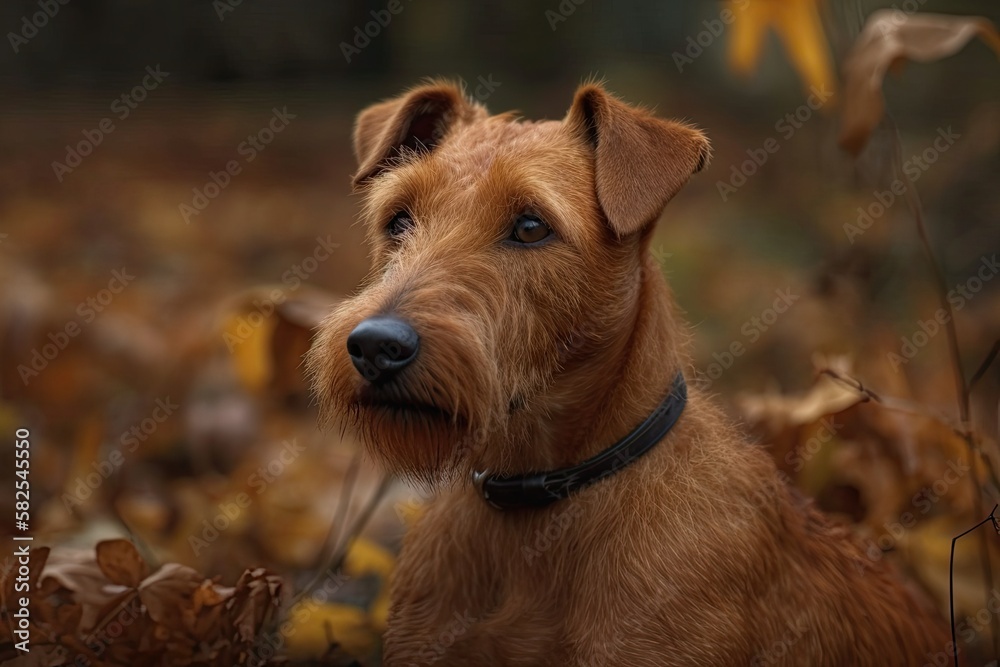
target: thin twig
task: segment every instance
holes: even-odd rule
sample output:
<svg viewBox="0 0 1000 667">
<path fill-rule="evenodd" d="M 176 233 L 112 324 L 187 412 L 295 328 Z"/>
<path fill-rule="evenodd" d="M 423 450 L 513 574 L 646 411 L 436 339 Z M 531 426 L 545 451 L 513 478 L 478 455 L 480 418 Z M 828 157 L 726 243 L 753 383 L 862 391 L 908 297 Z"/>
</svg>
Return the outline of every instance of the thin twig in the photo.
<svg viewBox="0 0 1000 667">
<path fill-rule="evenodd" d="M 964 440 L 970 435 L 967 430 L 947 415 L 933 410 L 924 405 L 894 396 L 887 396 L 863 385 L 859 379 L 841 373 L 833 369 L 827 368 L 821 368 L 818 372 L 846 385 L 859 393 L 862 402 L 871 401 L 877 402 L 885 409 L 912 415 L 935 419 L 950 428 L 954 434 Z M 980 460 L 984 463 L 988 480 L 994 490 L 1000 490 L 1000 480 L 989 458 L 980 454 Z M 975 455 L 979 448 L 975 447 L 971 455 Z"/>
<path fill-rule="evenodd" d="M 904 194 L 930 267 L 941 308 L 946 314 L 944 325 L 958 397 L 960 418 L 964 432 L 963 437 L 970 451 L 971 478 L 970 483 L 974 510 L 977 516 L 983 516 L 982 490 L 979 484 L 978 462 L 980 457 L 972 435 L 970 417 L 971 411 L 969 386 L 965 379 L 953 308 L 948 297 L 948 289 L 944 272 L 934 252 L 924 220 L 922 206 L 914 182 L 906 183 Z M 979 540 L 980 554 L 987 591 L 991 591 L 994 587 L 989 552 L 989 545 L 985 535 L 981 535 Z M 894 150 L 892 155 L 894 171 L 898 175 L 902 170 L 902 144 L 898 130 L 886 114 L 892 129 Z M 994 655 L 1000 655 L 1000 619 L 991 614 L 991 625 Z M 988 604 L 990 597 L 988 592 L 985 598 Z"/>
<path fill-rule="evenodd" d="M 872 390 L 864 386 L 860 379 L 843 374 L 829 367 L 819 369 L 819 374 L 828 376 L 849 386 L 860 394 L 864 403 L 870 400 L 880 403 L 884 403 L 883 399 Z"/>
<path fill-rule="evenodd" d="M 1000 505 L 995 505 L 989 516 L 978 523 L 952 539 L 951 545 L 949 575 L 949 592 L 950 612 L 953 654 L 954 660 L 954 667 L 958 667 L 958 648 L 956 632 L 954 596 L 954 559 L 956 543 L 959 539 L 976 530 L 988 522 L 992 522 L 995 530 L 999 533 L 997 521 L 995 514 Z"/>
<path fill-rule="evenodd" d="M 312 569 L 316 569 L 327 560 L 342 536 L 342 528 L 350 506 L 359 471 L 362 458 L 362 451 L 359 447 L 354 452 L 344 477 L 339 496 L 337 507 L 328 532 L 312 565 Z"/>
<path fill-rule="evenodd" d="M 380 484 L 368 502 L 355 519 L 349 530 L 342 534 L 337 547 L 320 567 L 310 581 L 292 600 L 292 606 L 314 590 L 326 573 L 338 570 L 342 565 L 344 559 L 353 541 L 362 531 L 392 482 L 392 478 L 388 475 L 383 475 Z"/>
<path fill-rule="evenodd" d="M 885 396 L 866 386 L 858 379 L 829 368 L 823 368 L 818 371 L 820 375 L 826 375 L 858 392 L 861 402 L 875 402 L 888 409 L 899 412 L 937 419 L 951 428 L 956 435 L 962 436 L 964 432 L 961 427 L 946 415 L 932 410 L 926 406 L 915 402 L 893 396 Z"/>
<path fill-rule="evenodd" d="M 976 384 L 985 374 L 1000 353 L 1000 338 L 993 342 L 992 348 L 969 381 L 968 386 L 970 394 Z"/>
<path fill-rule="evenodd" d="M 947 313 L 944 325 L 956 386 L 960 416 L 963 423 L 968 423 L 970 416 L 970 406 L 968 385 L 965 380 L 957 334 L 954 312 L 948 297 L 948 290 L 945 275 L 935 255 L 924 223 L 922 207 L 915 187 L 912 183 L 907 186 L 905 193 L 907 202 L 914 219 L 932 274 L 942 309 Z"/>
</svg>

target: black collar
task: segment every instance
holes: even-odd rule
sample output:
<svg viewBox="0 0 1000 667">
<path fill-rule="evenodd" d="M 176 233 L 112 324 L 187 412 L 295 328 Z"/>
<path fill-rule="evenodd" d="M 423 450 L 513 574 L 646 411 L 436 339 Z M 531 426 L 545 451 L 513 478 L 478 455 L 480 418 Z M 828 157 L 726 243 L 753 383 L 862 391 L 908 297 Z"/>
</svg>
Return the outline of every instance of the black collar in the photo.
<svg viewBox="0 0 1000 667">
<path fill-rule="evenodd" d="M 687 399 L 687 389 L 682 373 L 678 373 L 666 398 L 640 425 L 616 443 L 588 460 L 574 466 L 541 473 L 511 476 L 491 475 L 486 471 L 473 473 L 474 483 L 487 502 L 498 509 L 542 508 L 616 472 L 636 460 L 661 440 L 676 423 L 684 409 Z"/>
</svg>

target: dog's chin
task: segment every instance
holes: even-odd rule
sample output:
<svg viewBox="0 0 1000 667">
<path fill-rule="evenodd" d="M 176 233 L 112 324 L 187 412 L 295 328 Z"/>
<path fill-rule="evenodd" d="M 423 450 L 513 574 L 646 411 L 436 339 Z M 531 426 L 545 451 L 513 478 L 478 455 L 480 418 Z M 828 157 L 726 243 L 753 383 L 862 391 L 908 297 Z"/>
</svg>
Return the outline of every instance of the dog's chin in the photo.
<svg viewBox="0 0 1000 667">
<path fill-rule="evenodd" d="M 358 392 L 349 405 L 350 421 L 357 429 L 368 451 L 388 471 L 399 476 L 423 483 L 437 483 L 452 477 L 459 466 L 469 441 L 467 419 L 437 404 L 409 399 L 405 396 L 380 393 L 367 389 Z"/>
</svg>

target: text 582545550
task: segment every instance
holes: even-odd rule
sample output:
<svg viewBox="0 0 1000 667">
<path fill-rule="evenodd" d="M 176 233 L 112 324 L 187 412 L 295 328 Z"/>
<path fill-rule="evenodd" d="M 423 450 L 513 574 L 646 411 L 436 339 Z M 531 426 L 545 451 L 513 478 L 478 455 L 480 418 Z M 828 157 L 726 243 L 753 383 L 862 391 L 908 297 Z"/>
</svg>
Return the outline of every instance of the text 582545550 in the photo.
<svg viewBox="0 0 1000 667">
<path fill-rule="evenodd" d="M 30 433 L 28 429 L 20 428 L 15 433 L 14 451 L 15 461 L 15 518 L 15 532 L 13 536 L 15 547 L 13 556 L 16 573 L 14 580 L 14 590 L 16 597 L 11 601 L 13 629 L 17 641 L 14 646 L 20 651 L 29 652 L 30 635 L 29 631 L 30 573 L 30 537 L 28 533 L 30 522 Z"/>
</svg>

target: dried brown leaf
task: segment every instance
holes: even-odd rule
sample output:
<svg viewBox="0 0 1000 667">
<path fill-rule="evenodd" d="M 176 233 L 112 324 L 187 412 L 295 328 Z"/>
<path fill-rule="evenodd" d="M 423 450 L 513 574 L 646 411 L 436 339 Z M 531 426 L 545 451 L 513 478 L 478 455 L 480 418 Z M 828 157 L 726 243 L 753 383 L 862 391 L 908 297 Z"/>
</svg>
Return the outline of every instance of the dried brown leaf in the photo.
<svg viewBox="0 0 1000 667">
<path fill-rule="evenodd" d="M 793 428 L 814 422 L 826 416 L 841 412 L 860 402 L 861 398 L 858 392 L 827 376 L 820 376 L 807 393 L 797 396 L 791 396 L 779 394 L 741 394 L 737 399 L 740 410 L 750 421 L 766 423 L 770 430 L 777 431 Z"/>
<path fill-rule="evenodd" d="M 84 607 L 83 627 L 89 627 L 99 619 L 94 616 L 95 612 L 122 592 L 121 587 L 109 585 L 105 576 L 95 561 L 93 551 L 57 549 L 48 560 L 42 576 L 43 585 L 51 586 L 50 581 L 55 583 L 71 592 L 75 601 Z"/>
<path fill-rule="evenodd" d="M 941 59 L 957 52 L 975 37 L 979 37 L 1000 55 L 1000 35 L 993 24 L 985 18 L 921 13 L 910 14 L 897 10 L 880 10 L 871 15 L 847 56 L 844 63 L 845 93 L 843 119 L 839 142 L 842 148 L 856 155 L 864 148 L 872 131 L 882 119 L 884 112 L 882 86 L 886 71 L 897 68 L 906 60 L 928 62 Z"/>
<path fill-rule="evenodd" d="M 204 577 L 191 568 L 175 563 L 168 563 L 143 581 L 139 587 L 140 598 L 147 609 L 150 618 L 160 625 L 176 630 L 186 630 L 183 624 L 182 614 L 184 610 L 192 607 L 192 595 L 204 581 Z"/>
<path fill-rule="evenodd" d="M 233 600 L 231 620 L 238 634 L 238 640 L 245 642 L 253 642 L 263 626 L 270 620 L 280 604 L 281 579 L 261 568 L 245 571 L 237 583 Z"/>
<path fill-rule="evenodd" d="M 144 560 L 132 543 L 124 539 L 114 539 L 100 542 L 96 545 L 97 564 L 109 581 L 115 584 L 136 589 L 149 574 L 149 570 Z"/>
<path fill-rule="evenodd" d="M 109 600 L 99 608 L 87 610 L 91 612 L 86 616 L 95 618 L 93 623 L 82 627 L 87 633 L 87 642 L 110 643 L 104 631 L 110 624 L 121 618 L 123 613 L 128 614 L 134 617 L 139 615 L 139 604 L 136 598 L 136 590 L 126 588 L 115 597 Z"/>
<path fill-rule="evenodd" d="M 192 597 L 193 608 L 196 613 L 200 612 L 203 607 L 210 606 L 214 606 L 220 604 L 230 597 L 231 597 L 235 589 L 218 586 L 209 580 L 205 580 L 195 591 Z"/>
</svg>

